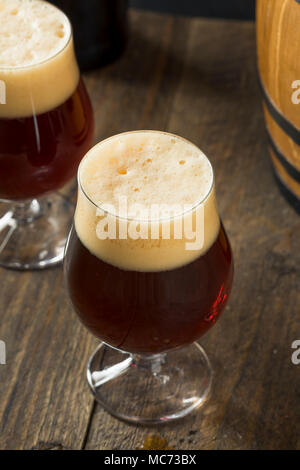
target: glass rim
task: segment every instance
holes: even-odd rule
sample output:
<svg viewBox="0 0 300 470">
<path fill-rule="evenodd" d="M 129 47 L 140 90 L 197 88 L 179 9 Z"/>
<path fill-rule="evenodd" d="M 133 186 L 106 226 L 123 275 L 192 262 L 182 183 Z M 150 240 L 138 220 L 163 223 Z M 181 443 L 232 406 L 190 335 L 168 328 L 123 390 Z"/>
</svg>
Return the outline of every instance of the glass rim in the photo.
<svg viewBox="0 0 300 470">
<path fill-rule="evenodd" d="M 128 222 L 137 222 L 146 223 L 170 221 L 175 220 L 195 211 L 210 197 L 215 185 L 215 177 L 213 167 L 209 159 L 206 155 L 197 145 L 185 138 L 169 132 L 156 130 L 137 130 L 133 131 L 126 131 L 109 137 L 99 142 L 90 149 L 85 155 L 81 161 L 77 173 L 77 177 L 78 187 L 88 201 L 98 210 L 102 211 L 106 215 L 113 217 L 118 220 Z M 100 205 L 94 202 L 83 187 L 81 180 L 81 169 L 90 152 L 99 146 L 99 147 L 106 142 L 120 136 L 132 134 L 136 134 L 138 133 L 147 133 L 162 134 L 177 138 L 195 147 L 204 155 L 208 162 L 212 173 L 211 185 L 203 198 L 194 203 L 190 208 L 178 214 L 170 216 L 155 218 L 143 219 L 139 217 L 127 217 L 113 213 L 103 207 L 105 203 L 101 204 Z"/>
<path fill-rule="evenodd" d="M 10 66 L 4 66 L 0 64 L 0 72 L 5 71 L 11 72 L 12 71 L 20 71 L 24 70 L 24 71 L 36 68 L 49 62 L 59 56 L 63 52 L 64 52 L 69 45 L 73 38 L 73 29 L 72 24 L 70 20 L 66 14 L 59 8 L 46 0 L 34 0 L 42 3 L 47 4 L 51 7 L 59 11 L 65 19 L 67 24 L 69 25 L 69 36 L 66 42 L 61 49 L 60 49 L 52 55 L 36 63 L 30 65 Z"/>
</svg>

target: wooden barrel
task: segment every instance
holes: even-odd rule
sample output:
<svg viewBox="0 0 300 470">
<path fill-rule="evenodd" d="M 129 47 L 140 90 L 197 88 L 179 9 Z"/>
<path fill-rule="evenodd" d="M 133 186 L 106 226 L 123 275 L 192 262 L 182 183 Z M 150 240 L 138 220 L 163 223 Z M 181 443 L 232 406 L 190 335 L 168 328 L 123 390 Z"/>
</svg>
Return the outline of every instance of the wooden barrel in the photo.
<svg viewBox="0 0 300 470">
<path fill-rule="evenodd" d="M 299 212 L 300 210 L 300 0 L 256 0 L 258 65 L 260 84 L 263 97 L 263 103 L 270 153 L 274 165 L 275 175 L 283 193 Z"/>
</svg>

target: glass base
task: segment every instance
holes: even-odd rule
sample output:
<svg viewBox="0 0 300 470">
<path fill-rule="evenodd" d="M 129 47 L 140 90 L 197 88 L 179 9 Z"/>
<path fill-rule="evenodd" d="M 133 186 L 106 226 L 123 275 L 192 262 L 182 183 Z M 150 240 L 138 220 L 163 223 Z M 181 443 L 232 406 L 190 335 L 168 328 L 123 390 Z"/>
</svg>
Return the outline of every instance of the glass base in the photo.
<svg viewBox="0 0 300 470">
<path fill-rule="evenodd" d="M 27 270 L 42 269 L 57 265 L 62 262 L 64 255 L 64 247 L 74 212 L 74 206 L 67 200 L 58 194 L 53 194 L 48 197 L 25 202 L 4 202 L 0 204 L 0 266 L 7 268 L 19 270 Z"/>
<path fill-rule="evenodd" d="M 121 351 L 109 347 L 102 343 L 96 350 L 91 357 L 88 365 L 87 376 L 90 387 L 97 401 L 113 416 L 132 423 L 153 424 L 167 422 L 181 418 L 200 406 L 207 400 L 211 388 L 212 378 L 212 369 L 208 358 L 202 347 L 197 342 L 185 348 L 171 351 L 167 353 L 149 356 L 130 355 Z"/>
</svg>

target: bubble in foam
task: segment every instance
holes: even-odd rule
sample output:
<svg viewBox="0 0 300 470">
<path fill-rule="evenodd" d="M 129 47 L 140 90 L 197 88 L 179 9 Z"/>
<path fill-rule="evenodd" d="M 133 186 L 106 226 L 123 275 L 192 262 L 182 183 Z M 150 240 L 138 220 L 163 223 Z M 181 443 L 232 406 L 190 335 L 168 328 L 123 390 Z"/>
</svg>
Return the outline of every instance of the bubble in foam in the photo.
<svg viewBox="0 0 300 470">
<path fill-rule="evenodd" d="M 0 67 L 25 67 L 35 65 L 52 57 L 58 53 L 67 43 L 70 37 L 71 32 L 70 23 L 64 14 L 51 4 L 42 0 L 0 0 L 0 23 L 1 27 L 0 42 Z"/>
</svg>

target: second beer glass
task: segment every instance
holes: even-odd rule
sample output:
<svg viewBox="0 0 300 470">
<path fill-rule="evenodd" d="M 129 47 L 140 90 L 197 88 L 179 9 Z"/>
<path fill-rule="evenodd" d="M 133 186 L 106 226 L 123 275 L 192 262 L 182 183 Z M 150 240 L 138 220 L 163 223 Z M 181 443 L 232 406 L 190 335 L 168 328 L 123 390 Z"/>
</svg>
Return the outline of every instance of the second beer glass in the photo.
<svg viewBox="0 0 300 470">
<path fill-rule="evenodd" d="M 58 263 L 62 260 L 65 240 L 72 213 L 72 206 L 60 194 L 52 194 L 59 190 L 75 176 L 81 159 L 91 145 L 93 134 L 93 114 L 91 104 L 84 85 L 81 79 L 74 51 L 72 31 L 69 20 L 60 10 L 46 2 L 38 0 L 0 0 L 1 35 L 0 44 L 0 85 L 1 89 L 0 120 L 0 201 L 5 202 L 1 205 L 0 224 L 0 265 L 18 269 L 44 268 Z"/>
</svg>

